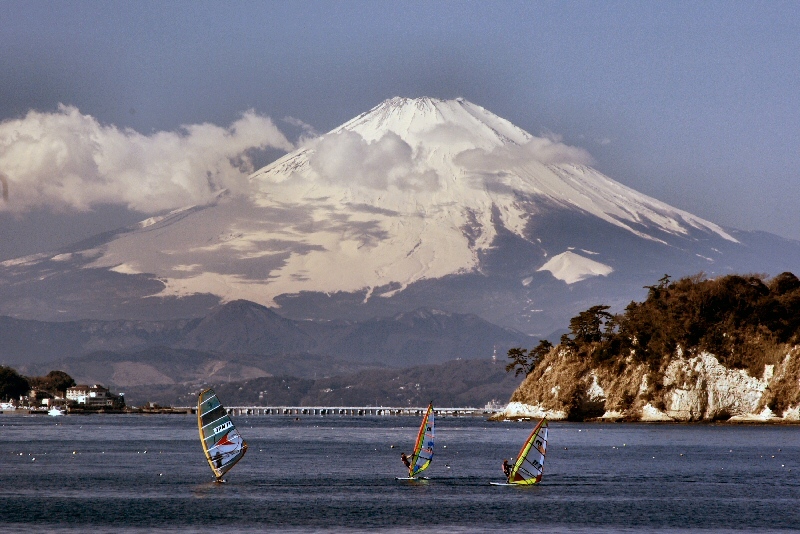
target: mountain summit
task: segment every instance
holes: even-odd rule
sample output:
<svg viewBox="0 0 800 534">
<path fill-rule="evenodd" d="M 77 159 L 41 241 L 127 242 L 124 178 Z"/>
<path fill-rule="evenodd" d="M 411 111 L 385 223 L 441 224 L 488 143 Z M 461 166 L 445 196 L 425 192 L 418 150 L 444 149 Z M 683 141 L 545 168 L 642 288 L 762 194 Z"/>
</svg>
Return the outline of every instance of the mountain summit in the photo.
<svg viewBox="0 0 800 534">
<path fill-rule="evenodd" d="M 774 271 L 775 264 L 763 261 L 763 247 L 783 245 L 797 259 L 798 244 L 772 236 L 759 240 L 759 251 L 746 242 L 753 236 L 728 230 L 628 188 L 592 168 L 590 154 L 553 138 L 536 137 L 467 100 L 410 99 L 392 98 L 254 173 L 246 196 L 221 195 L 210 205 L 189 207 L 51 255 L 40 255 L 0 264 L 0 279 L 25 279 L 26 299 L 6 286 L 0 312 L 51 319 L 55 308 L 72 318 L 101 314 L 129 317 L 157 310 L 163 316 L 205 313 L 216 302 L 244 299 L 279 308 L 294 318 L 367 318 L 376 314 L 392 314 L 425 306 L 459 312 L 472 312 L 494 322 L 541 334 L 562 326 L 587 298 L 624 303 L 666 272 L 674 276 L 697 272 Z M 73 284 L 55 291 L 45 279 L 33 279 L 44 270 Z M 92 305 L 77 306 L 76 294 L 91 286 Z M 114 288 L 113 294 L 99 295 L 98 287 Z"/>
</svg>

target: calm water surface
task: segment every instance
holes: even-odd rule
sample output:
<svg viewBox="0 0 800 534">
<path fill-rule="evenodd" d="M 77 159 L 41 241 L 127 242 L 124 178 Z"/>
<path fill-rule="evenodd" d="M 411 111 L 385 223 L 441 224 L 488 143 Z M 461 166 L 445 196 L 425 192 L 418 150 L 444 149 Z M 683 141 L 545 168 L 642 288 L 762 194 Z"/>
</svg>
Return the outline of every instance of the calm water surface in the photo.
<svg viewBox="0 0 800 534">
<path fill-rule="evenodd" d="M 436 454 L 428 482 L 406 483 L 393 479 L 406 473 L 398 454 L 411 451 L 419 419 L 399 417 L 236 417 L 235 422 L 250 446 L 246 457 L 227 475 L 228 484 L 216 484 L 203 456 L 193 416 L 151 416 L 98 415 L 55 418 L 43 416 L 0 416 L 0 532 L 252 532 L 275 531 L 316 532 L 363 531 L 411 532 L 424 528 L 434 532 L 526 532 L 653 532 L 728 531 L 773 532 L 800 530 L 800 426 L 669 425 L 552 423 L 543 484 L 527 488 L 493 487 L 487 483 L 502 480 L 501 459 L 514 456 L 534 423 L 493 423 L 471 418 L 437 418 Z"/>
</svg>

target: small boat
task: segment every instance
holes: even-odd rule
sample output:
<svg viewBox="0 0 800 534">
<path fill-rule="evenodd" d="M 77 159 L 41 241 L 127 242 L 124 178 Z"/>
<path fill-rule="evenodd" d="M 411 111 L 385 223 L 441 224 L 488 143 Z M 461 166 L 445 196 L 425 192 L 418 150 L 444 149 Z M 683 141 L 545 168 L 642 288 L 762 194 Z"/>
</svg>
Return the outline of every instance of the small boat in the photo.
<svg viewBox="0 0 800 534">
<path fill-rule="evenodd" d="M 547 418 L 543 418 L 533 430 L 523 445 L 515 461 L 508 474 L 507 481 L 503 483 L 491 482 L 492 485 L 512 486 L 519 485 L 531 485 L 539 483 L 542 479 L 543 469 L 547 444 L 548 430 Z"/>
<path fill-rule="evenodd" d="M 209 388 L 199 393 L 197 412 L 199 433 L 202 446 L 207 460 L 218 482 L 225 482 L 222 478 L 244 455 L 247 449 L 247 444 L 241 436 L 213 390 Z"/>
<path fill-rule="evenodd" d="M 418 475 L 429 467 L 433 457 L 434 439 L 435 435 L 434 418 L 434 412 L 432 403 L 430 403 L 424 415 L 419 429 L 414 451 L 409 462 L 409 472 L 408 477 L 397 477 L 396 480 L 412 480 L 427 479 Z"/>
<path fill-rule="evenodd" d="M 66 410 L 60 407 L 54 406 L 48 411 L 48 415 L 51 416 L 62 416 L 66 414 Z"/>
</svg>

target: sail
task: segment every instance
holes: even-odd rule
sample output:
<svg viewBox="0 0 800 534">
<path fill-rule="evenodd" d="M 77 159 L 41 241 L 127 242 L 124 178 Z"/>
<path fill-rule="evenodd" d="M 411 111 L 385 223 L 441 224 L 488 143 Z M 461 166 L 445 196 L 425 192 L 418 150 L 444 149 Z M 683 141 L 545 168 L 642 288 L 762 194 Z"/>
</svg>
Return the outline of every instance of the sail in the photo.
<svg viewBox="0 0 800 534">
<path fill-rule="evenodd" d="M 435 431 L 434 426 L 434 413 L 432 404 L 431 402 L 422 420 L 418 434 L 413 454 L 411 458 L 411 464 L 409 470 L 409 477 L 415 477 L 421 472 L 427 469 L 433 458 L 433 452 Z"/>
<path fill-rule="evenodd" d="M 199 432 L 202 445 L 208 462 L 218 480 L 237 463 L 244 455 L 247 449 L 247 444 L 235 428 L 232 421 L 212 389 L 206 389 L 199 394 L 197 411 Z"/>
<path fill-rule="evenodd" d="M 508 477 L 508 483 L 523 485 L 535 484 L 541 481 L 547 444 L 548 431 L 548 427 L 546 419 L 542 419 L 536 427 L 535 427 L 522 447 Z"/>
</svg>

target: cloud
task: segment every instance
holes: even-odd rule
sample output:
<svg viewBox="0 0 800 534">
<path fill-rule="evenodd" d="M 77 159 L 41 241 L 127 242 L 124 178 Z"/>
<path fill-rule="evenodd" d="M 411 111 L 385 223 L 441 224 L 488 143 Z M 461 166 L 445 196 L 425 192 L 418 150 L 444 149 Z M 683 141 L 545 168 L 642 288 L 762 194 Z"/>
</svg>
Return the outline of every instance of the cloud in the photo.
<svg viewBox="0 0 800 534">
<path fill-rule="evenodd" d="M 101 124 L 91 116 L 82 114 L 73 106 L 60 105 L 56 113 L 29 112 L 24 118 L 0 122 L 0 172 L 6 176 L 8 201 L 0 203 L 0 209 L 21 212 L 43 207 L 58 211 L 87 211 L 98 204 L 120 204 L 137 211 L 148 213 L 206 202 L 223 188 L 235 194 L 246 191 L 248 174 L 254 170 L 248 152 L 269 147 L 290 151 L 294 147 L 269 119 L 249 110 L 228 127 L 205 124 L 182 126 L 179 131 L 143 135 L 135 131 Z"/>
<path fill-rule="evenodd" d="M 297 146 L 302 146 L 307 144 L 319 136 L 319 132 L 312 126 L 299 119 L 289 116 L 283 118 L 283 121 L 286 123 L 301 129 L 301 133 L 297 142 Z"/>
<path fill-rule="evenodd" d="M 455 159 L 456 163 L 470 170 L 477 171 L 491 171 L 506 170 L 530 161 L 546 164 L 576 164 L 589 165 L 593 163 L 593 158 L 589 152 L 582 148 L 568 145 L 561 142 L 561 137 L 556 135 L 550 135 L 546 137 L 532 137 L 527 143 L 520 145 L 505 145 L 489 151 L 481 149 L 471 149 L 460 153 Z"/>
<path fill-rule="evenodd" d="M 434 170 L 418 168 L 413 159 L 413 149 L 395 133 L 389 131 L 376 141 L 368 142 L 359 133 L 344 130 L 321 137 L 310 145 L 314 151 L 309 160 L 310 166 L 322 179 L 332 183 L 385 190 L 392 186 L 402 190 L 431 191 L 439 189 L 439 176 Z"/>
</svg>

